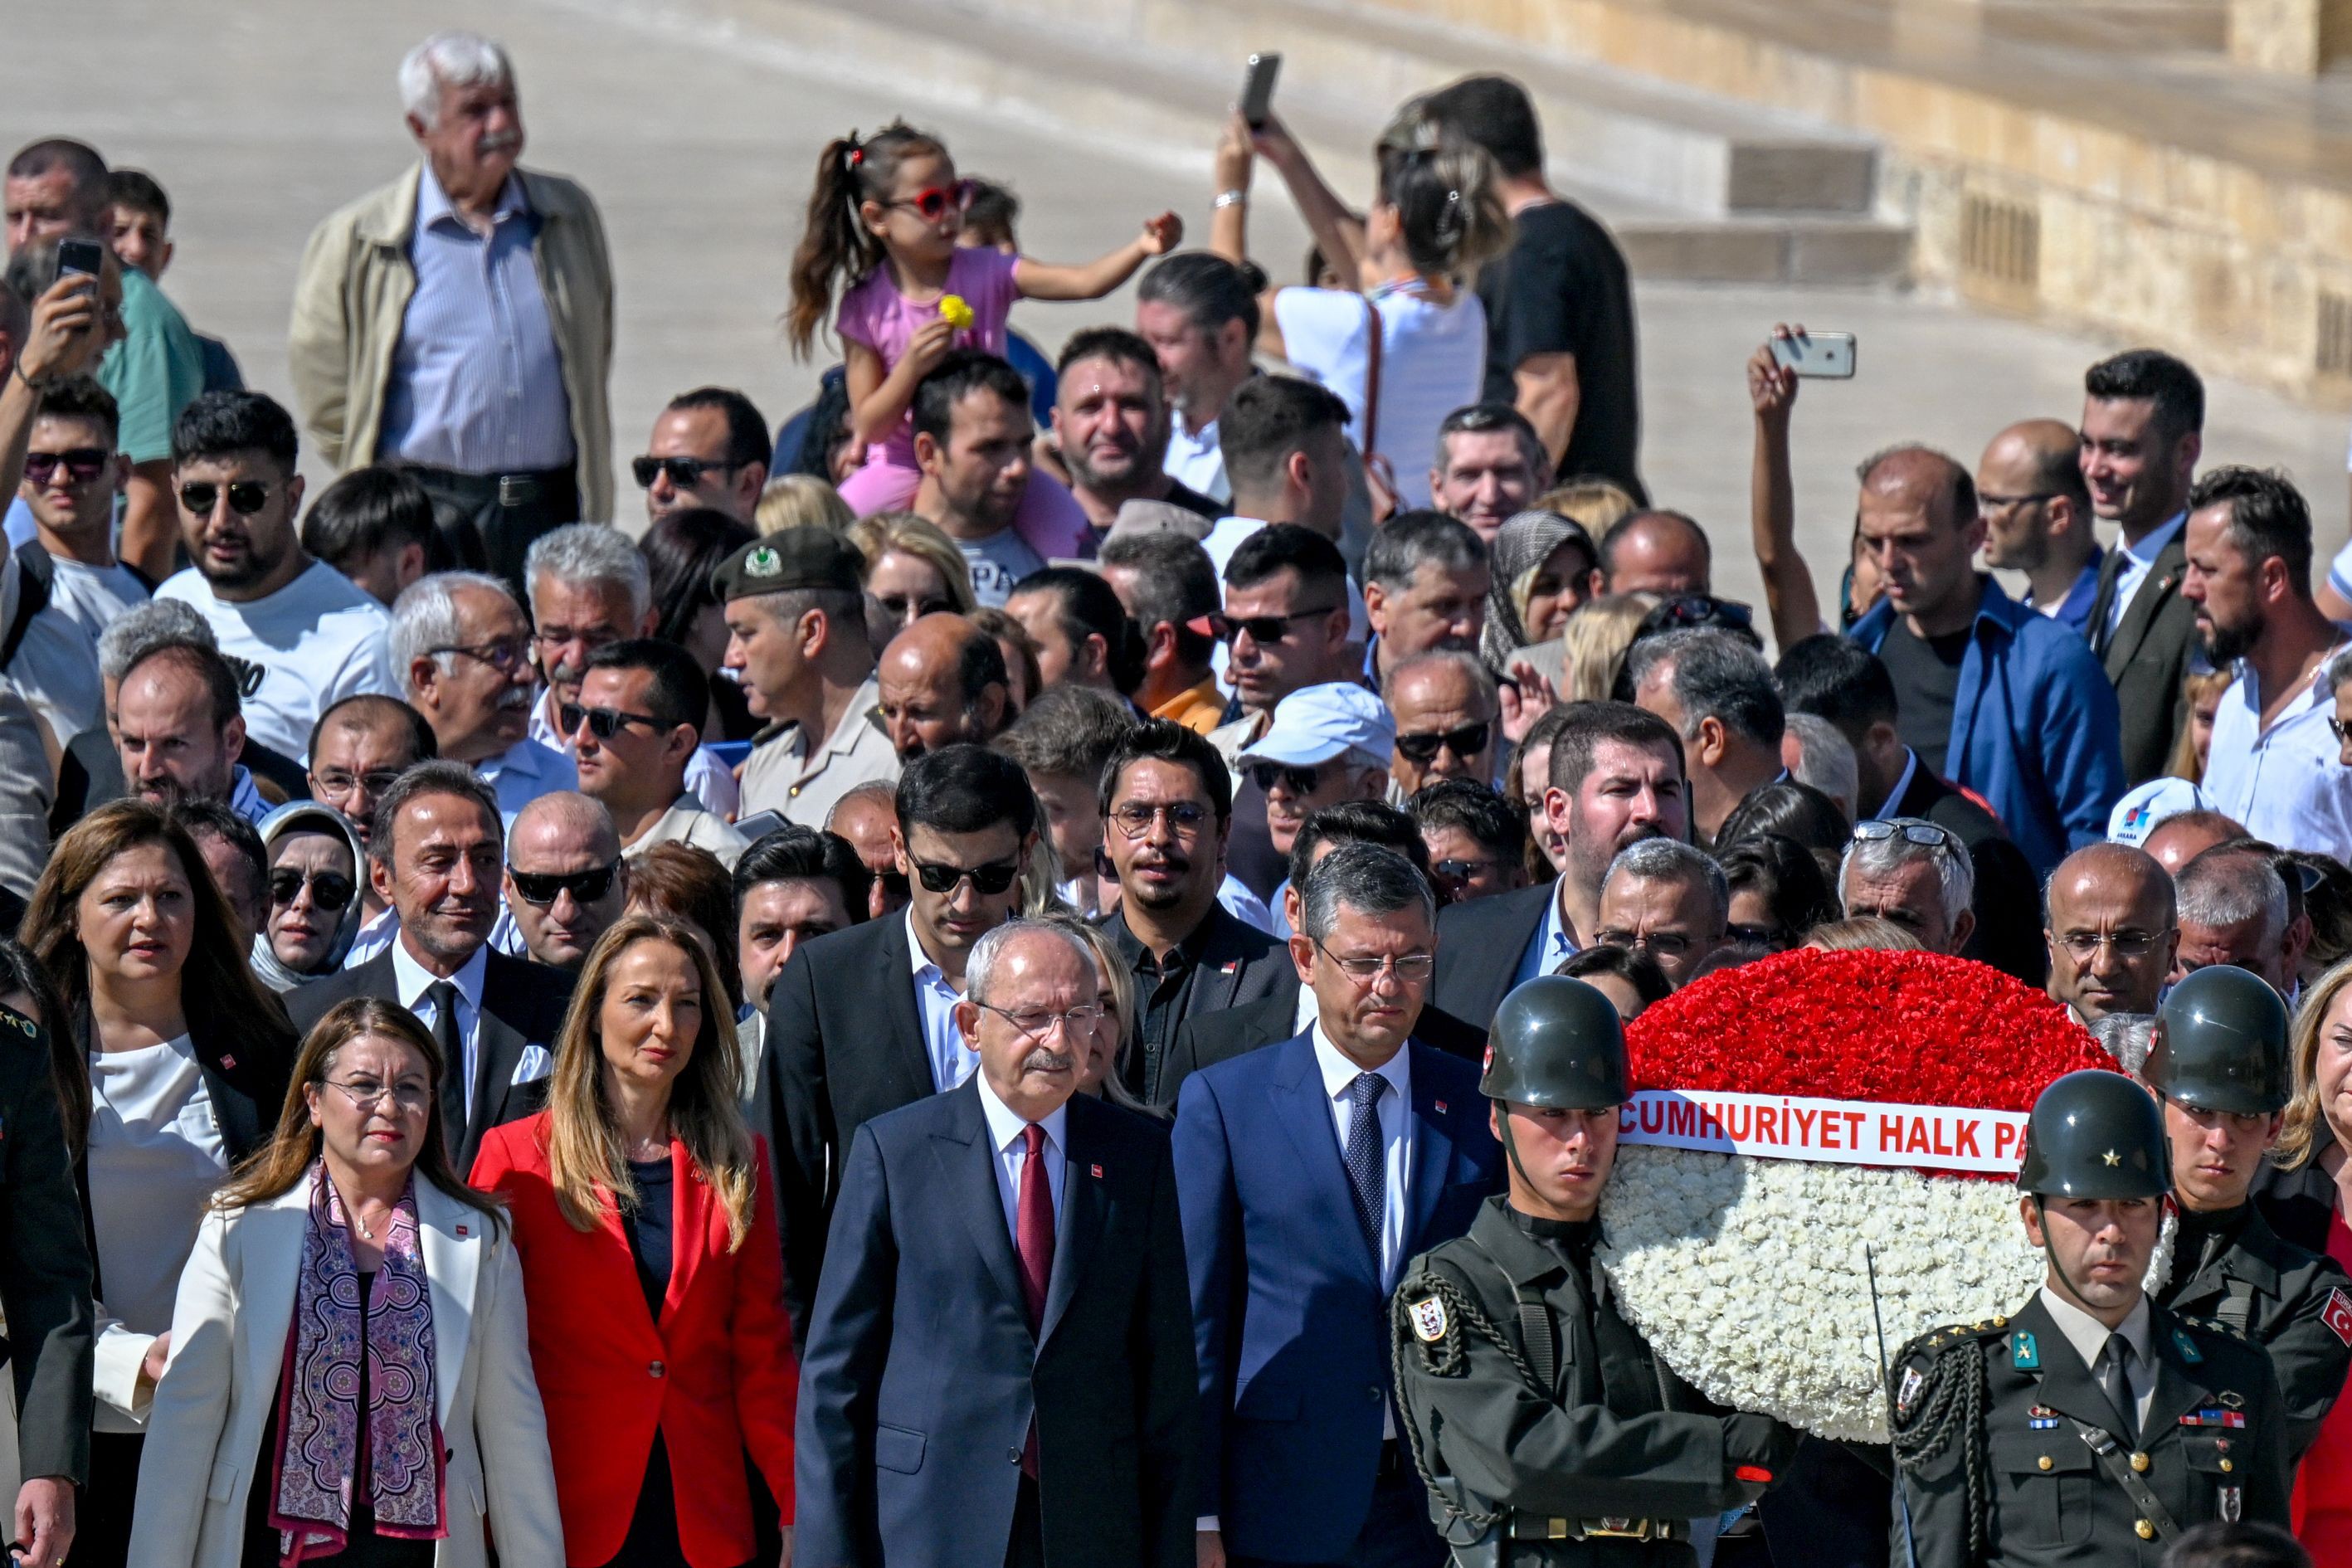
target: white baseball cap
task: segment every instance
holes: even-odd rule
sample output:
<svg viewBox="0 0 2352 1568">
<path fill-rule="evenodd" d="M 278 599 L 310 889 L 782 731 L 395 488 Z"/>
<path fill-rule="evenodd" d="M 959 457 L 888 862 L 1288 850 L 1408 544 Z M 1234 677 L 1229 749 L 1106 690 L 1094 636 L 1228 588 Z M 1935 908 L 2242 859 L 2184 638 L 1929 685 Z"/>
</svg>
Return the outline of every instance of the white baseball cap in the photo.
<svg viewBox="0 0 2352 1568">
<path fill-rule="evenodd" d="M 2193 810 L 2211 809 L 2210 800 L 2197 784 L 2179 778 L 2167 777 L 2151 780 L 2130 790 L 2118 800 L 2110 816 L 2106 837 L 2110 842 L 2141 847 L 2158 826 L 2168 817 Z"/>
<path fill-rule="evenodd" d="M 1387 763 L 1392 757 L 1396 735 L 1395 718 L 1376 694 L 1353 682 L 1334 682 L 1302 688 L 1279 700 L 1265 735 L 1238 754 L 1239 763 L 1267 762 L 1297 766 L 1314 766 L 1353 750 Z"/>
</svg>

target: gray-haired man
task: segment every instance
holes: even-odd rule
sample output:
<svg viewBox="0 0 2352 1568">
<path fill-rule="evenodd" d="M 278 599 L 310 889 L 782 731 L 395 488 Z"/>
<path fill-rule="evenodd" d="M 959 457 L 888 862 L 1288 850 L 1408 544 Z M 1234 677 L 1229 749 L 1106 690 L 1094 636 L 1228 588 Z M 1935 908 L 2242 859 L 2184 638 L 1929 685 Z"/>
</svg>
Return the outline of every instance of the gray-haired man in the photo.
<svg viewBox="0 0 2352 1568">
<path fill-rule="evenodd" d="M 1727 939 L 1729 891 L 1725 873 L 1712 858 L 1688 845 L 1668 838 L 1652 838 L 1634 844 L 1616 855 L 1603 881 L 1594 943 L 1646 952 L 1676 987 L 1685 984 Z"/>
<path fill-rule="evenodd" d="M 2287 888 L 2264 850 L 2226 843 L 2202 852 L 2182 867 L 2176 879 L 2179 936 L 2173 980 L 2199 968 L 2222 963 L 2247 969 L 2270 984 L 2283 996 L 2291 996 L 2308 935 L 2307 922 L 2295 922 Z"/>
<path fill-rule="evenodd" d="M 454 572 L 428 574 L 404 589 L 394 605 L 390 656 L 409 700 L 435 731 L 438 756 L 471 764 L 497 795 L 500 814 L 509 829 L 524 805 L 544 794 L 578 788 L 576 767 L 566 752 L 529 736 L 535 683 L 530 625 L 503 579 L 478 572 Z"/>
<path fill-rule="evenodd" d="M 1974 927 L 1974 868 L 1958 838 L 1948 830 L 1919 818 L 1896 817 L 1857 823 L 1841 862 L 1838 888 L 1843 912 L 1847 918 L 1878 917 L 1901 926 L 1916 936 L 1928 952 L 1959 954 Z"/>
</svg>

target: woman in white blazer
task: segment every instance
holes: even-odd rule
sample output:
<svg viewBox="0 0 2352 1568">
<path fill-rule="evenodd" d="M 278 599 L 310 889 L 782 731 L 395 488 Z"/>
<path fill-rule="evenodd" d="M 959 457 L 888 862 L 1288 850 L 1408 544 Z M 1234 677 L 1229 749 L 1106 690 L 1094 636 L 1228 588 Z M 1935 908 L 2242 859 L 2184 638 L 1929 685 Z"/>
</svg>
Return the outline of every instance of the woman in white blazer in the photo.
<svg viewBox="0 0 2352 1568">
<path fill-rule="evenodd" d="M 223 1191 L 205 1220 L 177 1293 L 168 1359 L 150 1413 L 129 1559 L 145 1568 L 259 1568 L 320 1560 L 335 1568 L 487 1568 L 486 1533 L 494 1535 L 502 1568 L 562 1568 L 564 1557 L 553 1470 L 530 1354 L 522 1276 L 504 1210 L 458 1181 L 447 1163 L 437 1086 L 443 1066 L 431 1037 L 407 1011 L 385 1001 L 354 997 L 330 1010 L 304 1042 L 275 1137 Z"/>
</svg>

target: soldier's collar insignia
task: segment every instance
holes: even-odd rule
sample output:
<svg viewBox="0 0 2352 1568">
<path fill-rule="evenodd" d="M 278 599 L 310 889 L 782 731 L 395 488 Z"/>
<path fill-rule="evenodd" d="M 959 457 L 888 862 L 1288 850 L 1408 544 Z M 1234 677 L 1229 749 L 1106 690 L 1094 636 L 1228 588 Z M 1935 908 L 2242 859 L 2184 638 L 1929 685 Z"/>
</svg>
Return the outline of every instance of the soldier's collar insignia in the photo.
<svg viewBox="0 0 2352 1568">
<path fill-rule="evenodd" d="M 1443 1300 L 1434 1295 L 1409 1304 L 1409 1311 L 1416 1337 L 1424 1343 L 1434 1344 L 1444 1339 L 1450 1327 L 1449 1319 Z"/>
<path fill-rule="evenodd" d="M 2030 1331 L 2021 1331 L 2012 1335 L 2012 1362 L 2014 1369 L 2023 1371 L 2040 1371 L 2040 1360 L 2035 1335 Z"/>
<path fill-rule="evenodd" d="M 2200 1363 L 2203 1356 L 2186 1330 L 2177 1328 L 2173 1332 L 2173 1342 L 2176 1349 L 2186 1362 L 2191 1364 Z"/>
</svg>

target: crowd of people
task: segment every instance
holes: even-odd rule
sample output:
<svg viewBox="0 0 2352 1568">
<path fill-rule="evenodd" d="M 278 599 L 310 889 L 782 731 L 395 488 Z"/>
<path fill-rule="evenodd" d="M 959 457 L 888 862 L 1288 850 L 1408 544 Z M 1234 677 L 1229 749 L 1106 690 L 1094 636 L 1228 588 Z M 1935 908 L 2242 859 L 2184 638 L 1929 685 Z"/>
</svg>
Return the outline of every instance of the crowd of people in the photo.
<svg viewBox="0 0 2352 1568">
<path fill-rule="evenodd" d="M 596 203 L 577 183 L 528 169 L 515 68 L 490 39 L 436 34 L 397 72 L 415 165 L 319 223 L 293 292 L 289 409 L 164 294 L 173 208 L 158 181 L 53 137 L 8 163 L 0 325 L 0 1289 L 15 1407 L 15 1560 L 75 1564 L 949 1565 L 1725 1563 L 2352 1563 L 2352 548 L 2324 567 L 2305 500 L 2282 474 L 2207 461 L 2198 374 L 2155 349 L 2089 366 L 2080 409 L 2019 411 L 1973 463 L 1906 441 L 1863 458 L 1833 597 L 1796 546 L 1789 326 L 1749 361 L 1757 607 L 1714 592 L 1734 524 L 1654 505 L 1643 484 L 1633 296 L 1607 230 L 1546 184 L 1541 129 L 1517 83 L 1475 75 L 1403 105 L 1374 149 L 1374 201 L 1352 212 L 1276 118 L 1222 135 L 1200 248 L 1172 212 L 1080 266 L 1024 255 L 1014 197 L 904 121 L 824 146 L 789 278 L 789 348 L 842 359 L 780 426 L 734 389 L 694 387 L 651 414 L 639 532 L 613 490 L 614 284 Z M 2023 1177 L 2028 1233 L 2052 1261 L 2027 1332 L 1954 1331 L 1895 1357 L 1892 1444 L 1831 1443 L 1703 1400 L 1624 1321 L 1597 1257 L 1626 1073 L 1622 1025 L 1705 976 L 1803 948 L 1915 950 L 1986 963 L 2068 1010 L 2125 1072 L 2051 1089 Z M 1315 236 L 1301 282 L 1276 284 L 1248 253 L 1263 162 Z M 1084 325 L 1050 361 L 1010 324 L 1020 302 L 1097 300 L 1139 273 L 1132 321 Z"/>
</svg>

